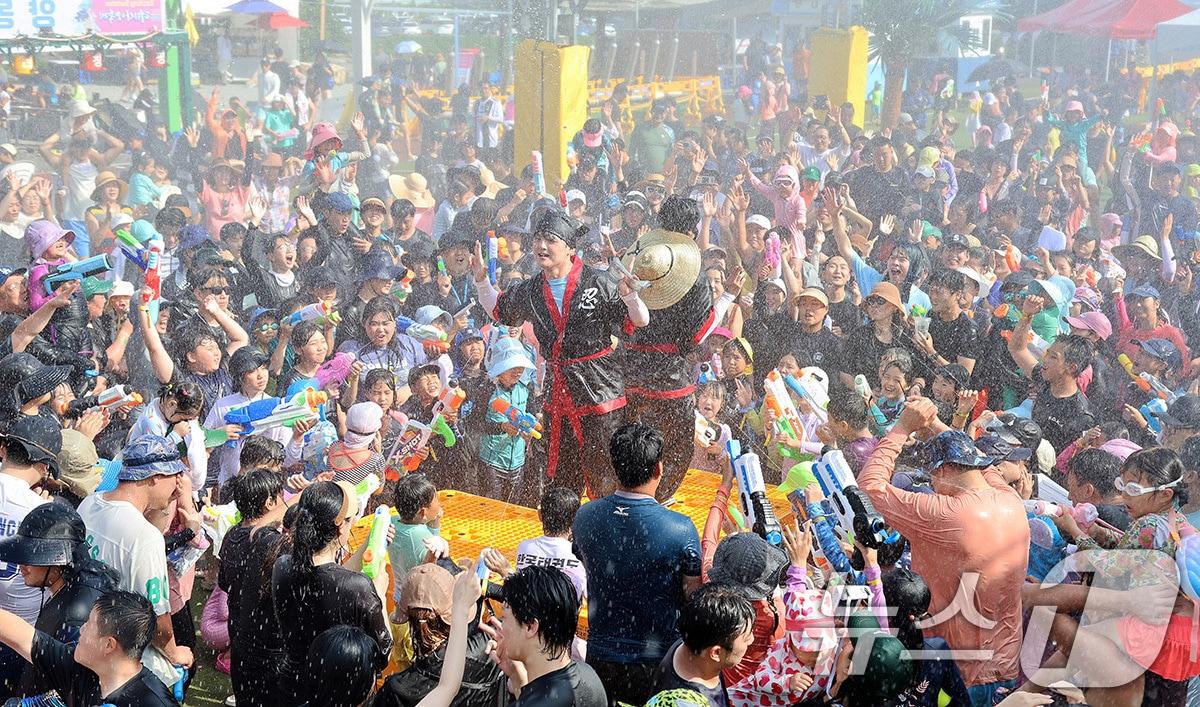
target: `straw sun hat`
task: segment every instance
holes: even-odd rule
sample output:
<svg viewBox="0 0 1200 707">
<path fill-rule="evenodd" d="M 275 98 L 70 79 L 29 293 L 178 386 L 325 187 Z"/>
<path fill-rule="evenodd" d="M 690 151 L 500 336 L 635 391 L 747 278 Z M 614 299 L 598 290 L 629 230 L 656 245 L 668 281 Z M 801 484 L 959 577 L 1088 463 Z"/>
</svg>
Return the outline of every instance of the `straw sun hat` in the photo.
<svg viewBox="0 0 1200 707">
<path fill-rule="evenodd" d="M 680 301 L 695 284 L 700 273 L 701 261 L 700 251 L 691 237 L 678 233 L 657 229 L 648 232 L 641 236 L 624 258 L 624 264 L 638 280 L 648 282 L 649 286 L 639 294 L 649 310 L 659 310 L 667 308 Z"/>
</svg>

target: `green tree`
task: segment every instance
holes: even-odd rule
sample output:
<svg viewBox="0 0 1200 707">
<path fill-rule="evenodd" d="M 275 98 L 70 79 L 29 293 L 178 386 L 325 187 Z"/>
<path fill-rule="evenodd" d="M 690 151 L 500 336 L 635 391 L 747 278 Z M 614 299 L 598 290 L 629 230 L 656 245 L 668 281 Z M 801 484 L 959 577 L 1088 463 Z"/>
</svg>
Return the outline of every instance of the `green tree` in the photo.
<svg viewBox="0 0 1200 707">
<path fill-rule="evenodd" d="M 978 46 L 982 40 L 959 22 L 964 15 L 990 12 L 998 18 L 1004 17 L 1002 0 L 965 0 L 957 3 L 944 0 L 864 0 L 861 23 L 871 34 L 869 45 L 869 60 L 882 62 L 885 73 L 884 100 L 881 119 L 883 127 L 895 127 L 899 117 L 906 73 L 914 57 L 934 55 L 945 48 L 970 50 Z"/>
</svg>

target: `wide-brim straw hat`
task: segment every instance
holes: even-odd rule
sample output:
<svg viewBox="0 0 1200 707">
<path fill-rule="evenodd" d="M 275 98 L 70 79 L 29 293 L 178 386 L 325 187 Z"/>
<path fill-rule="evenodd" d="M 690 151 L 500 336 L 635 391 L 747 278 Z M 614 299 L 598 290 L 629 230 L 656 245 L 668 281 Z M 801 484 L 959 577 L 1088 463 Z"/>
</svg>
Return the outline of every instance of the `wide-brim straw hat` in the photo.
<svg viewBox="0 0 1200 707">
<path fill-rule="evenodd" d="M 408 200 L 416 209 L 432 208 L 436 202 L 429 188 L 427 179 L 421 174 L 416 171 L 405 176 L 389 175 L 389 187 L 394 198 Z"/>
<path fill-rule="evenodd" d="M 93 201 L 99 201 L 99 195 L 103 188 L 108 185 L 115 182 L 119 185 L 119 194 L 117 200 L 119 202 L 124 202 L 128 189 L 128 184 L 117 176 L 114 172 L 108 171 L 101 171 L 96 179 L 95 188 L 91 194 Z"/>
<path fill-rule="evenodd" d="M 650 284 L 640 292 L 641 298 L 649 310 L 665 309 L 679 302 L 695 284 L 700 273 L 701 255 L 698 246 L 689 236 L 656 228 L 641 236 L 624 258 L 624 264 L 637 279 Z"/>
</svg>

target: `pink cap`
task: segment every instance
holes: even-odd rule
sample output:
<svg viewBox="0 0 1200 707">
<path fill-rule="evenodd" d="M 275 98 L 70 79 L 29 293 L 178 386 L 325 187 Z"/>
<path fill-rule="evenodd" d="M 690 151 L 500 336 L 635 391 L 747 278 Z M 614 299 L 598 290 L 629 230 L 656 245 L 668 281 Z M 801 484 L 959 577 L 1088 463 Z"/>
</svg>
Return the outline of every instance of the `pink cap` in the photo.
<svg viewBox="0 0 1200 707">
<path fill-rule="evenodd" d="M 1078 317 L 1066 317 L 1065 321 L 1071 326 L 1082 329 L 1086 329 L 1095 333 L 1103 340 L 1107 340 L 1113 333 L 1112 326 L 1108 319 L 1103 313 L 1095 311 L 1082 312 Z"/>
<path fill-rule="evenodd" d="M 752 95 L 752 91 L 750 87 L 745 85 L 743 85 L 738 88 L 737 93 L 738 97 L 742 99 L 748 98 Z"/>
<path fill-rule="evenodd" d="M 732 331 L 725 327 L 715 327 L 710 334 L 710 336 L 715 335 L 724 337 L 728 340 L 732 340 L 734 337 Z"/>
<path fill-rule="evenodd" d="M 339 149 L 343 141 L 338 135 L 335 127 L 332 123 L 324 122 L 320 122 L 313 126 L 310 140 L 308 148 L 305 153 L 305 159 L 313 159 L 315 155 L 315 148 L 319 146 L 323 143 L 331 139 L 337 140 Z"/>
<path fill-rule="evenodd" d="M 1072 100 L 1074 101 L 1069 101 L 1066 105 L 1066 112 L 1077 111 L 1084 115 L 1084 108 L 1081 102 L 1076 100 Z"/>
<path fill-rule="evenodd" d="M 1107 212 L 1101 215 L 1100 219 L 1104 224 L 1112 226 L 1122 225 L 1122 220 L 1120 216 L 1111 212 Z"/>
</svg>

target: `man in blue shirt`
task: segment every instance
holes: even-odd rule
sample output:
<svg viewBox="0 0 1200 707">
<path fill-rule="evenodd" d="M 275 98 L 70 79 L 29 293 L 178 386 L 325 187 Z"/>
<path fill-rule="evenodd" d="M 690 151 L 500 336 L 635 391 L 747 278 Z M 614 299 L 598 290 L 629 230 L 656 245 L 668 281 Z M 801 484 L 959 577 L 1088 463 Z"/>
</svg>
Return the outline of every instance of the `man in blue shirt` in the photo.
<svg viewBox="0 0 1200 707">
<path fill-rule="evenodd" d="M 610 440 L 609 451 L 620 488 L 611 495 L 584 505 L 577 514 L 573 528 L 576 555 L 583 563 L 589 579 L 589 631 L 587 661 L 603 681 L 610 703 L 643 704 L 652 694 L 660 662 L 679 635 L 676 622 L 687 595 L 700 586 L 701 554 L 698 532 L 688 516 L 661 507 L 654 498 L 662 476 L 663 435 L 657 430 L 638 422 L 619 427 Z"/>
</svg>

